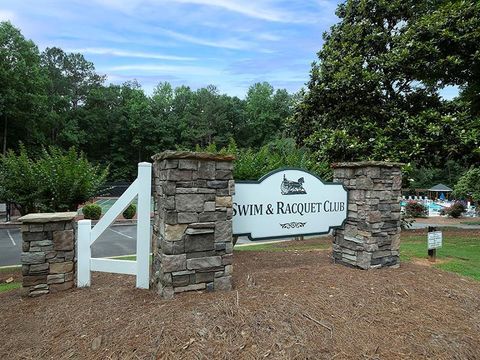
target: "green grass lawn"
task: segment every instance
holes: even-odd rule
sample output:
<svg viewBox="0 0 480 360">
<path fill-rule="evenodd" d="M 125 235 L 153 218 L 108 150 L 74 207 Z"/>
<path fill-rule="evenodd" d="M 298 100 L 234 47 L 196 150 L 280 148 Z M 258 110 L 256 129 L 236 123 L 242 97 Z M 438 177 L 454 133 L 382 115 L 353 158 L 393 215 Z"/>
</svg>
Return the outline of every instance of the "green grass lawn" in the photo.
<svg viewBox="0 0 480 360">
<path fill-rule="evenodd" d="M 450 233 L 444 234 L 443 239 L 443 247 L 437 250 L 437 254 L 438 264 L 433 265 L 441 269 L 458 273 L 475 279 L 480 281 L 480 239 L 478 235 L 465 233 L 460 234 Z M 428 259 L 426 234 L 417 236 L 404 236 L 402 239 L 400 252 L 402 260 L 411 260 L 415 258 Z"/>
<path fill-rule="evenodd" d="M 8 283 L 0 282 L 0 293 L 19 288 L 22 286 L 21 282 L 16 282 Z M 6 267 L 0 268 L 0 274 L 3 273 L 10 273 L 13 271 L 19 271 L 21 268 L 21 266 L 10 266 Z"/>
<path fill-rule="evenodd" d="M 480 225 L 480 221 L 463 221 L 465 222 L 461 222 L 461 224 L 468 225 Z"/>
<path fill-rule="evenodd" d="M 4 283 L 0 284 L 0 293 L 8 291 L 22 287 L 22 284 L 19 282 L 14 282 L 10 283 Z"/>
<path fill-rule="evenodd" d="M 326 243 L 302 243 L 302 241 L 298 241 L 296 244 L 287 246 L 282 246 L 281 242 L 277 243 L 249 245 L 235 247 L 235 251 L 263 251 L 272 252 L 293 251 L 297 250 L 298 251 L 319 250 L 328 249 L 332 246 Z"/>
</svg>

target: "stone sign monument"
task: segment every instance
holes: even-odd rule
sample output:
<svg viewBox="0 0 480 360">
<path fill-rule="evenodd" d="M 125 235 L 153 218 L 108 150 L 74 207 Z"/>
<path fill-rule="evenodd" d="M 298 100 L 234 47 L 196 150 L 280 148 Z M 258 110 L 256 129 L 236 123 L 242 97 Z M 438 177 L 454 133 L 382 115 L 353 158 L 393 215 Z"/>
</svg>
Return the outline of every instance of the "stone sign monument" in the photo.
<svg viewBox="0 0 480 360">
<path fill-rule="evenodd" d="M 258 181 L 236 181 L 235 194 L 233 200 L 233 235 L 247 235 L 251 240 L 303 235 L 321 234 L 328 233 L 332 228 L 341 227 L 347 216 L 347 192 L 342 184 L 324 183 L 316 176 L 306 171 L 299 169 L 278 169 L 264 176 Z"/>
</svg>

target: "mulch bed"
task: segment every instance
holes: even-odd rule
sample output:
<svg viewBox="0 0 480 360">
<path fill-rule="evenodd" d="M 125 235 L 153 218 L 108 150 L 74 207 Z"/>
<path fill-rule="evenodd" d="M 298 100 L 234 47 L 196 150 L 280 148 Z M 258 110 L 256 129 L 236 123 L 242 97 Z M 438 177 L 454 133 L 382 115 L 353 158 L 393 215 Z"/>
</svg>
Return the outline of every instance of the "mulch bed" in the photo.
<svg viewBox="0 0 480 360">
<path fill-rule="evenodd" d="M 150 291 L 134 289 L 134 277 L 95 273 L 91 288 L 74 290 L 33 299 L 20 298 L 20 290 L 0 294 L 0 359 L 144 359 L 428 359 L 480 359 L 480 283 L 432 268 L 411 263 L 402 264 L 400 268 L 364 271 L 333 264 L 327 251 L 289 251 L 281 252 L 239 252 L 235 254 L 234 291 L 219 293 L 185 293 L 170 301 L 163 300 Z"/>
</svg>

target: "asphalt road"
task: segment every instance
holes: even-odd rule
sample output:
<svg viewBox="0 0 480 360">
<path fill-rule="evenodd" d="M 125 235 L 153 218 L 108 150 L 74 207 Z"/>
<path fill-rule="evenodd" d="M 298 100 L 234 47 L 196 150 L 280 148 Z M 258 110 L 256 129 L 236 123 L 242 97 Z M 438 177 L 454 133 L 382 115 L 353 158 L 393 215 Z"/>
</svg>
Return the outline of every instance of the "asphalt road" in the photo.
<svg viewBox="0 0 480 360">
<path fill-rule="evenodd" d="M 131 255 L 136 253 L 136 225 L 123 225 L 121 226 L 114 226 L 107 229 L 100 238 L 96 240 L 92 247 L 92 257 L 106 257 L 126 255 Z M 21 234 L 19 229 L 0 229 L 0 266 L 16 265 L 20 264 L 20 257 L 22 250 L 22 241 Z M 252 243 L 248 238 L 242 237 L 238 240 L 238 244 L 243 244 Z"/>
<path fill-rule="evenodd" d="M 92 257 L 105 257 L 136 254 L 136 225 L 126 225 L 124 226 L 115 226 L 107 229 L 97 241 L 92 245 Z M 0 229 L 0 266 L 16 265 L 20 264 L 20 257 L 22 250 L 22 243 L 21 234 L 19 229 Z"/>
</svg>

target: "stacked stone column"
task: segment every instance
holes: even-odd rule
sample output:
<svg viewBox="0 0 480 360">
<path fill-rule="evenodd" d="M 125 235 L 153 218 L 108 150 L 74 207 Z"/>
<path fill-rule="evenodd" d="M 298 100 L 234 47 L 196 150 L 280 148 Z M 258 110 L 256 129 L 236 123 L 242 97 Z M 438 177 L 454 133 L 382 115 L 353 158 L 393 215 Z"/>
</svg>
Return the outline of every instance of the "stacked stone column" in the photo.
<svg viewBox="0 0 480 360">
<path fill-rule="evenodd" d="M 19 219 L 22 223 L 22 252 L 21 257 L 24 294 L 33 297 L 69 289 L 74 286 L 75 268 L 75 240 L 74 219 L 77 214 L 73 212 L 66 213 L 47 213 L 31 214 L 24 216 Z"/>
<path fill-rule="evenodd" d="M 400 225 L 401 218 L 399 201 L 401 196 L 402 175 L 400 163 L 378 162 L 371 161 L 369 162 L 343 163 L 333 164 L 334 172 L 334 182 L 343 183 L 349 191 L 348 206 L 348 217 L 343 229 L 338 229 L 334 231 L 333 255 L 336 262 L 366 269 L 399 265 Z"/>
<path fill-rule="evenodd" d="M 175 152 L 169 151 L 154 156 L 154 195 L 156 203 L 156 209 L 153 233 L 152 248 L 154 252 L 153 273 L 153 286 L 164 298 L 172 298 L 175 293 L 196 290 L 230 290 L 232 286 L 232 268 L 233 254 L 232 231 L 232 196 L 234 192 L 233 167 L 233 157 L 206 153 L 184 152 Z"/>
</svg>

